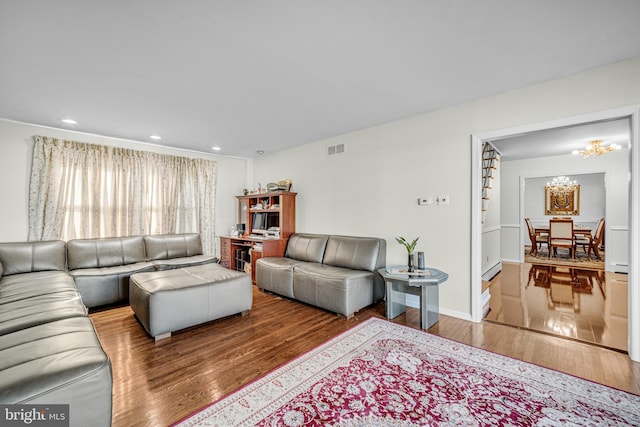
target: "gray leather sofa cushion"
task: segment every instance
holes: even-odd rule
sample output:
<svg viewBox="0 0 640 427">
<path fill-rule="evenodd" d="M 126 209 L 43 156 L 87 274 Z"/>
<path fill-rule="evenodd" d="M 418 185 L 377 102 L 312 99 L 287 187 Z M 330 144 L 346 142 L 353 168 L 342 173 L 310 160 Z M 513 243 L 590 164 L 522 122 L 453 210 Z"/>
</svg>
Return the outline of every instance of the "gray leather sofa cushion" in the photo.
<svg viewBox="0 0 640 427">
<path fill-rule="evenodd" d="M 217 258 L 212 255 L 203 255 L 201 240 L 200 235 L 195 233 L 187 233 L 183 234 L 155 235 L 144 236 L 145 251 L 147 260 L 152 262 L 157 270 L 163 270 L 174 269 L 216 262 Z"/>
<path fill-rule="evenodd" d="M 360 237 L 338 236 L 330 236 L 328 240 L 323 261 L 324 264 L 358 270 L 375 271 L 377 266 L 378 254 L 380 253 L 381 239 Z"/>
<path fill-rule="evenodd" d="M 5 276 L 22 273 L 27 273 L 39 271 L 55 270 L 62 271 L 66 269 L 66 261 L 65 242 L 57 240 L 55 241 L 29 242 L 9 243 L 0 243 L 0 262 L 3 268 L 3 275 Z"/>
<path fill-rule="evenodd" d="M 77 291 L 61 291 L 54 294 L 41 295 L 6 303 L 0 304 L 0 335 L 6 334 L 58 320 L 75 317 L 86 317 L 87 311 L 81 300 L 80 296 Z"/>
<path fill-rule="evenodd" d="M 145 250 L 142 236 L 135 236 L 131 237 L 104 238 L 94 239 L 78 239 L 67 241 L 67 250 L 68 266 L 69 270 L 109 267 L 131 264 L 145 261 Z"/>
<path fill-rule="evenodd" d="M 61 278 L 69 278 L 67 271 L 55 271 L 42 271 L 36 272 L 15 274 L 10 276 L 5 276 L 0 278 L 0 292 L 3 286 L 10 286 L 8 285 L 18 286 L 22 283 L 26 284 L 37 283 L 42 283 L 41 287 L 45 288 L 47 281 L 55 281 Z M 69 283 L 74 283 L 71 279 Z"/>
<path fill-rule="evenodd" d="M 268 257 L 264 258 L 259 258 L 256 262 L 256 283 L 262 289 L 276 293 L 290 298 L 294 298 L 293 281 L 293 271 L 295 266 L 301 263 L 301 261 L 283 257 Z"/>
<path fill-rule="evenodd" d="M 377 273 L 377 269 L 384 267 L 386 263 L 386 241 L 380 238 L 366 237 L 338 236 L 330 236 L 327 245 L 323 262 L 325 264 L 359 270 L 365 270 L 373 272 L 373 302 L 381 300 L 384 297 L 385 287 L 383 278 Z"/>
<path fill-rule="evenodd" d="M 10 404 L 39 404 L 64 403 L 70 405 L 70 426 L 111 426 L 112 382 L 111 366 L 107 356 L 102 349 L 91 322 L 86 316 L 60 320 L 0 336 L 0 402 Z"/>
<path fill-rule="evenodd" d="M 42 295 L 53 294 L 63 291 L 78 292 L 73 280 L 67 273 L 63 272 L 52 271 L 48 272 L 25 273 L 8 276 L 0 280 L 0 304 L 3 304 Z"/>
<path fill-rule="evenodd" d="M 365 270 L 356 270 L 315 263 L 305 263 L 296 266 L 294 270 L 293 288 L 296 299 L 349 317 L 359 310 L 373 303 L 373 273 Z"/>
<path fill-rule="evenodd" d="M 164 260 L 174 258 L 187 257 L 197 255 L 202 255 L 203 253 L 200 235 L 195 233 L 188 233 L 186 234 L 154 235 L 148 235 L 144 236 L 144 240 L 146 255 L 146 260 L 150 261 L 157 260 Z"/>
<path fill-rule="evenodd" d="M 177 258 L 158 260 L 154 260 L 150 262 L 155 266 L 155 268 L 160 271 L 163 270 L 175 269 L 198 265 L 213 263 L 217 263 L 217 258 L 212 255 L 194 255 L 196 256 L 181 257 Z"/>
<path fill-rule="evenodd" d="M 129 294 L 129 281 L 132 274 L 140 272 L 154 271 L 156 269 L 151 262 L 138 262 L 140 263 L 101 268 L 86 268 L 70 271 L 69 273 L 73 278 L 82 298 L 83 303 L 89 308 L 104 305 L 127 301 Z"/>
<path fill-rule="evenodd" d="M 309 234 L 295 233 L 289 237 L 285 254 L 285 258 L 290 258 L 295 260 L 319 263 L 322 261 L 329 236 L 317 234 Z"/>
</svg>

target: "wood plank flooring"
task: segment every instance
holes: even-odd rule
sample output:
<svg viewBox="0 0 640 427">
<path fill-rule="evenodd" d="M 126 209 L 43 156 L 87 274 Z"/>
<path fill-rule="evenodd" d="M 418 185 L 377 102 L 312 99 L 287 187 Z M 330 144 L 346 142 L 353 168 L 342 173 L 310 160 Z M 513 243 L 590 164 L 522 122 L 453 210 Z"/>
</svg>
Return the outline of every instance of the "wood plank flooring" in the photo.
<svg viewBox="0 0 640 427">
<path fill-rule="evenodd" d="M 249 316 L 233 316 L 176 333 L 169 339 L 156 343 L 146 333 L 134 317 L 130 307 L 124 306 L 90 313 L 102 343 L 111 360 L 113 369 L 113 426 L 165 426 L 183 418 L 364 320 L 373 316 L 384 318 L 384 303 L 377 304 L 361 311 L 349 320 L 326 311 L 259 291 L 254 286 L 254 306 Z M 631 362 L 626 354 L 512 327 L 485 322 L 477 324 L 441 315 L 440 320 L 429 332 L 461 342 L 635 393 L 640 395 L 640 363 Z M 395 319 L 396 323 L 419 328 L 418 310 L 411 310 Z"/>
<path fill-rule="evenodd" d="M 490 281 L 490 310 L 484 319 L 491 321 L 530 329 L 583 341 L 626 352 L 628 348 L 628 275 L 606 271 L 586 270 L 561 266 L 503 262 L 501 272 Z"/>
</svg>

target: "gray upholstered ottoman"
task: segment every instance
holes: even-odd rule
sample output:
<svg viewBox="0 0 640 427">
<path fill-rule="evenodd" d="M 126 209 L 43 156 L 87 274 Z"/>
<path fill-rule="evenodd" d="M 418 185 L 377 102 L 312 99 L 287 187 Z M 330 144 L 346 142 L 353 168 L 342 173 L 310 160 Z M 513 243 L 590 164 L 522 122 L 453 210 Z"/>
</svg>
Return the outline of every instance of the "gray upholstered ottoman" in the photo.
<svg viewBox="0 0 640 427">
<path fill-rule="evenodd" d="M 171 332 L 238 313 L 248 314 L 252 306 L 253 299 L 251 277 L 245 273 L 228 269 L 217 264 L 205 264 L 196 266 L 164 271 L 137 273 L 131 276 L 129 293 L 130 305 L 136 316 L 147 332 L 157 340 L 169 337 Z"/>
</svg>

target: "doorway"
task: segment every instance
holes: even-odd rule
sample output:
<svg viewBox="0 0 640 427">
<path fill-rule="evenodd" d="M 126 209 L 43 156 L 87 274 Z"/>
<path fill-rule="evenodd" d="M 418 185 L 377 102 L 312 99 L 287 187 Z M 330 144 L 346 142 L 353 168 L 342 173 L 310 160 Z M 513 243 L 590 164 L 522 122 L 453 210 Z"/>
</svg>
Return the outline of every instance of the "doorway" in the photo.
<svg viewBox="0 0 640 427">
<path fill-rule="evenodd" d="M 584 124 L 619 119 L 628 119 L 631 124 L 631 134 L 629 147 L 630 171 L 628 183 L 623 190 L 629 195 L 628 224 L 627 230 L 628 244 L 629 306 L 630 304 L 628 329 L 629 343 L 629 355 L 632 360 L 640 361 L 640 286 L 637 282 L 638 272 L 637 262 L 630 261 L 638 259 L 640 238 L 638 238 L 640 205 L 638 195 L 640 157 L 639 150 L 631 148 L 638 146 L 639 139 L 638 128 L 640 121 L 640 110 L 638 106 L 625 108 L 525 126 L 472 135 L 472 273 L 472 319 L 476 322 L 481 322 L 483 313 L 482 284 L 482 200 L 481 182 L 482 178 L 482 144 L 486 141 L 496 140 L 523 135 L 533 132 L 564 128 Z M 518 236 L 520 231 L 518 226 Z"/>
</svg>

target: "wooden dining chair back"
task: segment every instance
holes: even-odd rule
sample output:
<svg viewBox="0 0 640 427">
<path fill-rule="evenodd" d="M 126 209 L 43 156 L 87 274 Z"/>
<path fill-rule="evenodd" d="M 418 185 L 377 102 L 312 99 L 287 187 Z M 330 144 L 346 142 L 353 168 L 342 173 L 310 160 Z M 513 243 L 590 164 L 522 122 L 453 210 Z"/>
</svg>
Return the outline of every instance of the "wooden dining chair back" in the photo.
<svg viewBox="0 0 640 427">
<path fill-rule="evenodd" d="M 593 236 L 590 243 L 590 248 L 594 253 L 599 260 L 601 259 L 600 250 L 604 237 L 605 225 L 605 219 L 601 218 L 598 222 Z"/>
<path fill-rule="evenodd" d="M 531 222 L 530 218 L 525 218 L 525 223 L 526 223 L 531 244 L 531 248 L 529 254 L 535 256 L 543 243 L 548 245 L 548 234 L 543 234 L 537 233 Z"/>
<path fill-rule="evenodd" d="M 565 248 L 569 250 L 569 253 L 573 259 L 574 257 L 573 220 L 572 219 L 566 220 L 559 220 L 551 219 L 549 225 L 549 257 L 551 258 L 554 253 L 557 257 L 557 248 Z"/>
</svg>

